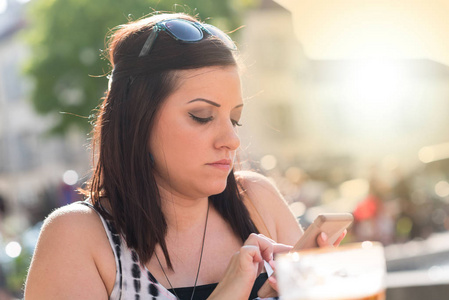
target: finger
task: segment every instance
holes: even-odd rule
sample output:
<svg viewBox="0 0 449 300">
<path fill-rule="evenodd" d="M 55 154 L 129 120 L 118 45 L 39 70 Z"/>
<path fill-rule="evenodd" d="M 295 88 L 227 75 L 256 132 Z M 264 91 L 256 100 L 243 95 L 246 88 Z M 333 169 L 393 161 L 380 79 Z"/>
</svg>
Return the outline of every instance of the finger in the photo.
<svg viewBox="0 0 449 300">
<path fill-rule="evenodd" d="M 258 234 L 258 236 L 262 237 L 268 240 L 273 243 L 275 243 L 277 242 L 272 239 L 262 234 Z"/>
<path fill-rule="evenodd" d="M 242 270 L 246 270 L 250 271 L 246 268 L 250 268 L 250 269 L 255 271 L 256 276 L 257 276 L 263 271 L 264 267 L 264 261 L 261 254 L 260 250 L 258 246 L 246 245 L 241 248 L 240 253 L 240 263 Z"/>
<path fill-rule="evenodd" d="M 273 254 L 278 253 L 289 252 L 293 247 L 289 245 L 279 244 L 268 238 L 263 235 L 257 234 L 251 234 L 247 240 L 246 240 L 244 245 L 251 245 L 259 247 L 263 259 L 270 263 L 273 259 Z"/>
<path fill-rule="evenodd" d="M 252 234 L 251 234 L 249 238 L 245 241 L 244 245 L 250 245 L 257 246 L 260 250 L 260 252 L 264 260 L 269 261 L 273 259 L 273 248 L 274 248 L 273 244 L 269 239 L 262 235 Z"/>
<path fill-rule="evenodd" d="M 270 283 L 268 279 L 262 286 L 259 290 L 257 294 L 258 296 L 259 297 L 263 299 L 268 298 L 277 297 L 278 295 L 277 291 L 272 288 Z"/>
<path fill-rule="evenodd" d="M 346 235 L 347 234 L 347 230 L 345 229 L 338 239 L 336 241 L 334 244 L 335 247 L 339 246 L 339 245 Z"/>
<path fill-rule="evenodd" d="M 274 276 L 272 276 L 268 278 L 269 285 L 276 291 L 279 291 L 276 277 Z"/>
<path fill-rule="evenodd" d="M 249 261 L 253 263 L 258 263 L 263 261 L 259 247 L 256 246 L 258 245 L 245 245 L 240 248 L 240 260 Z"/>
<path fill-rule="evenodd" d="M 318 235 L 317 239 L 317 243 L 319 247 L 332 247 L 332 245 L 330 245 L 328 241 L 328 237 L 326 233 L 322 232 Z"/>
<path fill-rule="evenodd" d="M 293 249 L 293 246 L 289 245 L 282 244 L 276 243 L 274 244 L 273 245 L 273 253 L 281 253 L 288 252 Z"/>
</svg>

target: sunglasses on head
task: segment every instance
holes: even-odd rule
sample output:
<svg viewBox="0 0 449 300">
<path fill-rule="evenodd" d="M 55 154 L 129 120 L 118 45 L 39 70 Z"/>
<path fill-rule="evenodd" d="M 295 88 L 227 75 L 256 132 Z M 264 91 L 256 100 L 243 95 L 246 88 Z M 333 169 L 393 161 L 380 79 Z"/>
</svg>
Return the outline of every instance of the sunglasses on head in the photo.
<svg viewBox="0 0 449 300">
<path fill-rule="evenodd" d="M 147 39 L 139 55 L 139 57 L 145 56 L 149 54 L 160 31 L 165 31 L 176 40 L 187 43 L 197 42 L 203 39 L 205 31 L 209 35 L 217 37 L 229 48 L 233 50 L 237 49 L 231 38 L 216 27 L 212 25 L 195 22 L 183 19 L 171 19 L 162 21 L 155 24 L 151 33 Z"/>
</svg>

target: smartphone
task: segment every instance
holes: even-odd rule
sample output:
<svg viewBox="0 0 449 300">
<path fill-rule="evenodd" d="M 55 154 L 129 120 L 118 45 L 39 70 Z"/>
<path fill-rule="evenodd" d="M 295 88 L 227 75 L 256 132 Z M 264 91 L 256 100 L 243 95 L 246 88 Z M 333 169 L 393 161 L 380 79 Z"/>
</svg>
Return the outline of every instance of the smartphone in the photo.
<svg viewBox="0 0 449 300">
<path fill-rule="evenodd" d="M 321 232 L 325 232 L 327 234 L 329 243 L 332 244 L 337 240 L 344 230 L 348 228 L 353 221 L 353 215 L 349 213 L 327 213 L 318 215 L 314 221 L 306 230 L 303 235 L 295 245 L 291 251 L 298 251 L 304 249 L 319 247 L 316 241 L 318 236 Z"/>
</svg>

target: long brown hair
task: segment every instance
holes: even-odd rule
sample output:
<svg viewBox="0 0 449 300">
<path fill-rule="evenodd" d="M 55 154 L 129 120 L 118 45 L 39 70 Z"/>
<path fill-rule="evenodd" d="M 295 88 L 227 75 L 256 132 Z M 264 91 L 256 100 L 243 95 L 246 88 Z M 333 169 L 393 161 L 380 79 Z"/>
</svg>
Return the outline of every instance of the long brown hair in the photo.
<svg viewBox="0 0 449 300">
<path fill-rule="evenodd" d="M 122 234 L 128 246 L 136 251 L 142 264 L 148 261 L 153 254 L 156 245 L 160 244 L 169 268 L 172 268 L 165 241 L 167 224 L 161 209 L 161 200 L 153 172 L 151 160 L 147 144 L 155 117 L 163 102 L 175 87 L 176 81 L 173 75 L 175 70 L 194 69 L 210 66 L 229 66 L 236 65 L 234 54 L 218 39 L 212 36 L 206 36 L 203 40 L 193 43 L 181 43 L 161 31 L 149 55 L 139 57 L 139 54 L 155 23 L 165 19 L 181 18 L 193 21 L 197 20 L 185 14 L 165 14 L 156 15 L 117 27 L 110 37 L 108 47 L 108 58 L 113 68 L 109 89 L 100 108 L 93 131 L 94 172 L 83 193 L 90 198 L 95 206 L 104 216 L 112 221 L 118 232 Z M 250 219 L 248 211 L 242 201 L 234 174 L 232 171 L 227 180 L 227 186 L 223 192 L 209 197 L 212 204 L 232 228 L 235 234 L 241 238 L 242 242 L 253 232 L 258 232 Z M 104 197 L 110 205 L 110 210 L 105 210 L 99 201 Z"/>
</svg>

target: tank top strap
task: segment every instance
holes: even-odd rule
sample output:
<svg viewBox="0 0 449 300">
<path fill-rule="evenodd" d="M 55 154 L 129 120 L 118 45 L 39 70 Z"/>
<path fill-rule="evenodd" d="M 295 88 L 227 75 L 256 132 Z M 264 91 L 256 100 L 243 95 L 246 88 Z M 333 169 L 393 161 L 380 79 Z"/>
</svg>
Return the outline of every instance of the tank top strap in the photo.
<svg viewBox="0 0 449 300">
<path fill-rule="evenodd" d="M 113 290 L 109 299 L 122 299 L 121 295 L 123 280 L 123 275 L 121 262 L 122 246 L 123 241 L 120 235 L 115 228 L 112 223 L 104 218 L 101 214 L 92 204 L 88 198 L 87 200 L 83 201 L 79 201 L 72 204 L 80 204 L 88 207 L 95 211 L 98 215 L 102 223 L 107 236 L 111 247 L 114 254 L 116 267 L 116 276 L 114 285 Z"/>
</svg>

